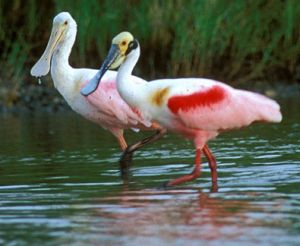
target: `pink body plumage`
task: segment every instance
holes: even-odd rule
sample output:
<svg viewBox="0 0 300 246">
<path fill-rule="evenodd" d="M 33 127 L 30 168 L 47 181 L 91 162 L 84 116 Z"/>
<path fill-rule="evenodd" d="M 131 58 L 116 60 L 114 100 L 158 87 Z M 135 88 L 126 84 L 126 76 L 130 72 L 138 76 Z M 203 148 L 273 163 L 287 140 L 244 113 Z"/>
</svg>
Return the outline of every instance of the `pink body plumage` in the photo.
<svg viewBox="0 0 300 246">
<path fill-rule="evenodd" d="M 172 122 L 168 127 L 174 131 L 178 131 L 190 138 L 194 138 L 195 142 L 196 148 L 202 148 L 205 143 L 210 139 L 217 136 L 219 132 L 232 129 L 244 127 L 256 121 L 275 122 L 280 122 L 282 118 L 279 105 L 274 101 L 266 97 L 259 94 L 242 90 L 238 90 L 222 83 L 211 80 L 205 80 L 205 86 L 193 89 L 191 93 L 172 94 L 167 101 L 168 108 L 172 113 Z M 201 79 L 196 80 L 198 85 L 201 85 Z"/>
</svg>

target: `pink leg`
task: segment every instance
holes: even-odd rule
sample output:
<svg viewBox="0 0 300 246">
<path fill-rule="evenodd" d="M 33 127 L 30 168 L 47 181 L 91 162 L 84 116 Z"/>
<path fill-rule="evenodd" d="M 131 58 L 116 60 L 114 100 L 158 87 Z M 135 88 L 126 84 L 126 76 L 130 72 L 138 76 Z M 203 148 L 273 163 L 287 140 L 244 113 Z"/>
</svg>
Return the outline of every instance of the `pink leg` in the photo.
<svg viewBox="0 0 300 246">
<path fill-rule="evenodd" d="M 201 151 L 200 149 L 196 149 L 195 167 L 191 173 L 187 175 L 185 175 L 176 179 L 168 181 L 166 184 L 166 186 L 172 186 L 176 185 L 189 181 L 193 180 L 200 176 L 201 170 Z"/>
<path fill-rule="evenodd" d="M 218 187 L 217 180 L 218 176 L 217 171 L 217 165 L 216 160 L 211 151 L 207 145 L 204 145 L 203 149 L 202 149 L 204 154 L 206 157 L 208 161 L 211 172 L 212 186 L 214 191 L 216 191 Z"/>
<path fill-rule="evenodd" d="M 127 144 L 123 136 L 124 135 L 121 135 L 117 137 L 118 141 L 119 144 L 123 152 L 124 151 L 125 151 L 127 147 Z"/>
<path fill-rule="evenodd" d="M 209 163 L 209 166 L 211 171 L 211 175 L 212 181 L 213 183 L 217 183 L 217 165 L 216 160 L 211 151 L 207 145 L 204 145 L 203 149 L 202 149 L 204 154 L 206 157 Z"/>
</svg>

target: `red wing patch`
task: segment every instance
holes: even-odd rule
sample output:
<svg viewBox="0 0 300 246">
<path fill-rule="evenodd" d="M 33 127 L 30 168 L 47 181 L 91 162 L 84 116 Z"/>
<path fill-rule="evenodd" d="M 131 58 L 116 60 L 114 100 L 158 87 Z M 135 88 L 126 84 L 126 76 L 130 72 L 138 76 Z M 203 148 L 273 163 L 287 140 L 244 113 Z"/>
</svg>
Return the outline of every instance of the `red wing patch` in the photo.
<svg viewBox="0 0 300 246">
<path fill-rule="evenodd" d="M 170 109 L 174 114 L 178 113 L 179 109 L 186 112 L 194 108 L 201 107 L 212 106 L 210 105 L 216 104 L 223 100 L 225 97 L 225 91 L 222 87 L 215 85 L 207 90 L 193 93 L 194 94 L 186 95 L 180 95 L 171 97 L 168 101 L 168 106 Z"/>
</svg>

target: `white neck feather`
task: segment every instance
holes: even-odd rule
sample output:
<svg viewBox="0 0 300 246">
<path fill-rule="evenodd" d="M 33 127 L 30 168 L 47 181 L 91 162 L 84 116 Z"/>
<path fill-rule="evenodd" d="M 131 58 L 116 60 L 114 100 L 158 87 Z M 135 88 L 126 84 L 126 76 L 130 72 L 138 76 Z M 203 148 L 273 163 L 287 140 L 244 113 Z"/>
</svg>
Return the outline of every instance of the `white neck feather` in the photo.
<svg viewBox="0 0 300 246">
<path fill-rule="evenodd" d="M 71 93 L 70 90 L 74 85 L 70 84 L 75 82 L 75 72 L 73 68 L 69 64 L 69 57 L 76 38 L 76 26 L 70 28 L 61 42 L 57 46 L 54 51 L 51 62 L 51 75 L 55 86 L 58 90 L 65 98 Z"/>
<path fill-rule="evenodd" d="M 139 105 L 139 99 L 142 93 L 142 85 L 144 84 L 141 79 L 138 82 L 131 77 L 132 72 L 139 58 L 140 54 L 140 48 L 139 46 L 129 54 L 124 62 L 120 67 L 118 71 L 117 78 L 117 87 L 118 91 L 123 99 L 131 106 L 135 107 Z"/>
</svg>

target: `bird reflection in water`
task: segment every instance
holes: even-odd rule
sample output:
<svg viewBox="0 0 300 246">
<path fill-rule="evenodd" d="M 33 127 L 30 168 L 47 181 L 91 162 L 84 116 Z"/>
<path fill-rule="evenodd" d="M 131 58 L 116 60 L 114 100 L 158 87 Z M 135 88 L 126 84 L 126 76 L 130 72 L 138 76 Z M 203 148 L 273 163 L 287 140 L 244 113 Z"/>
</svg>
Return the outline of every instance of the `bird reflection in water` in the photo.
<svg viewBox="0 0 300 246">
<path fill-rule="evenodd" d="M 200 190 L 188 189 L 166 190 L 150 190 L 134 191 L 124 190 L 120 196 L 116 196 L 101 198 L 96 201 L 101 203 L 101 207 L 94 210 L 95 215 L 105 219 L 107 233 L 111 235 L 136 236 L 159 236 L 163 238 L 170 239 L 179 237 L 192 240 L 197 239 L 208 240 L 222 238 L 230 239 L 239 237 L 243 232 L 244 228 L 239 228 L 239 224 L 249 221 L 247 211 L 259 209 L 249 202 L 244 200 L 233 199 L 227 200 L 223 198 L 218 198 L 218 193 L 207 193 Z M 103 229 L 103 222 L 101 218 L 101 226 Z"/>
</svg>

